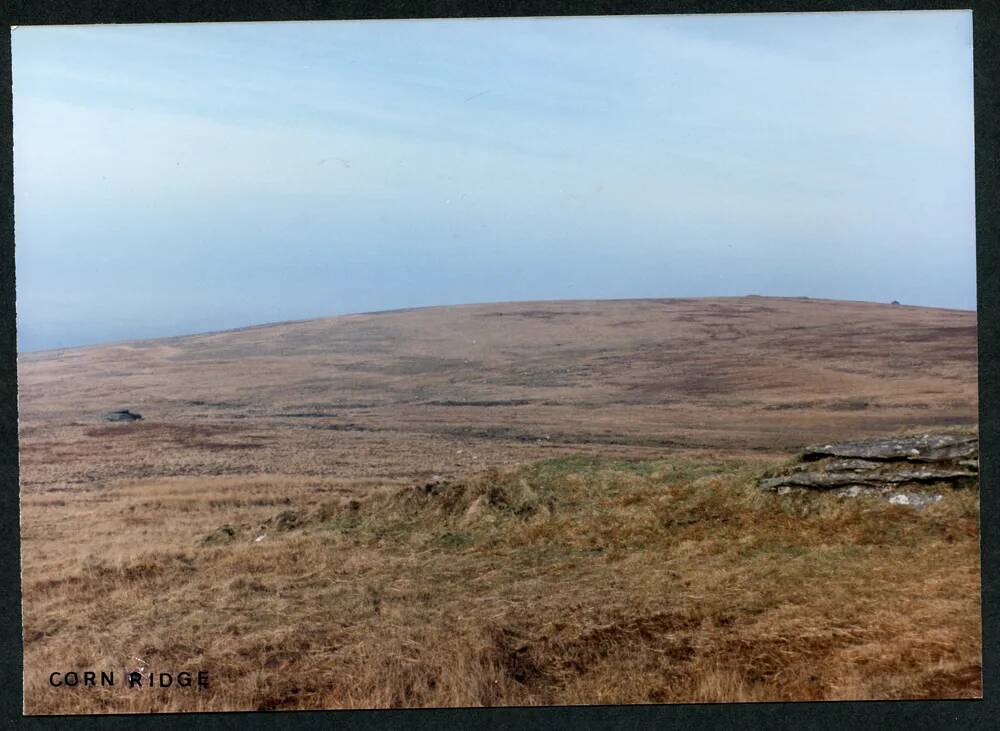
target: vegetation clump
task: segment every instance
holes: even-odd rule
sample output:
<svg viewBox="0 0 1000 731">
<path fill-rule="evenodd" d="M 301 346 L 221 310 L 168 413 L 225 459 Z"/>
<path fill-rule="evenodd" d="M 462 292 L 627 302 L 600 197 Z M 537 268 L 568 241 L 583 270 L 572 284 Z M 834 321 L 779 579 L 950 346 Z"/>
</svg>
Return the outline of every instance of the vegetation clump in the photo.
<svg viewBox="0 0 1000 731">
<path fill-rule="evenodd" d="M 230 701 L 244 707 L 290 708 L 656 702 L 975 696 L 979 687 L 978 490 L 953 491 L 921 511 L 865 495 L 848 501 L 829 493 L 764 493 L 756 483 L 775 463 L 735 458 L 685 457 L 639 461 L 578 456 L 484 470 L 456 479 L 441 479 L 276 515 L 261 523 L 287 526 L 269 542 L 231 541 L 206 546 L 198 565 L 221 576 L 246 575 L 246 583 L 227 583 L 246 608 L 239 615 L 239 643 L 266 659 L 278 616 L 311 627 L 304 653 L 281 660 L 282 672 L 264 672 L 253 695 Z M 146 585 L 195 576 L 174 570 L 144 573 Z M 284 680 L 290 671 L 310 676 L 310 688 L 292 692 Z M 211 657 L 225 657 L 227 642 L 217 637 L 204 650 Z M 203 620 L 220 630 L 234 618 L 208 612 Z M 234 683 L 250 673 L 251 665 L 232 665 Z M 333 631 L 316 612 L 341 618 Z M 168 657 L 172 646 L 166 637 L 157 649 Z M 117 581 L 129 581 L 127 569 L 113 574 Z"/>
</svg>

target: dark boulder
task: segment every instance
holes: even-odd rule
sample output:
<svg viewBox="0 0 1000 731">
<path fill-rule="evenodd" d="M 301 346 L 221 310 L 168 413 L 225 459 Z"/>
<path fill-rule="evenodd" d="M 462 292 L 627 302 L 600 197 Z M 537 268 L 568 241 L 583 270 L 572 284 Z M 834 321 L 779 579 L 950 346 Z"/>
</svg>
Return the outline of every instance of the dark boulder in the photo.
<svg viewBox="0 0 1000 731">
<path fill-rule="evenodd" d="M 140 414 L 134 413 L 127 409 L 123 410 L 113 411 L 104 414 L 104 420 L 114 422 L 130 422 L 140 420 L 143 418 Z"/>
</svg>

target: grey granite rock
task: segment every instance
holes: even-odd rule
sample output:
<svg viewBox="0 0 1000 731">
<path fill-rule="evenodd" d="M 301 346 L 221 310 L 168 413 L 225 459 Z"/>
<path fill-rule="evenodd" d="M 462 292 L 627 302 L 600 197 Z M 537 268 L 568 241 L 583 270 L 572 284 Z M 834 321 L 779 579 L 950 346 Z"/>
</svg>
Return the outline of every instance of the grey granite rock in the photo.
<svg viewBox="0 0 1000 731">
<path fill-rule="evenodd" d="M 904 459 L 908 461 L 926 462 L 965 459 L 978 455 L 978 439 L 973 436 L 950 434 L 937 434 L 929 433 L 916 436 L 880 438 L 847 442 L 831 443 L 807 447 L 803 452 L 802 459 L 809 461 L 831 457 L 856 458 L 868 460 L 895 460 Z"/>
<path fill-rule="evenodd" d="M 911 497 L 918 493 L 898 493 L 903 486 L 916 487 L 942 483 L 957 487 L 974 485 L 978 477 L 978 438 L 970 435 L 929 433 L 915 436 L 879 438 L 810 446 L 804 450 L 798 463 L 789 466 L 780 473 L 764 476 L 759 483 L 761 488 L 786 494 L 793 488 L 797 490 L 831 490 L 842 496 L 855 496 L 863 494 L 882 494 L 909 495 L 905 504 L 900 497 L 897 503 L 921 507 L 930 503 L 922 498 Z"/>
</svg>

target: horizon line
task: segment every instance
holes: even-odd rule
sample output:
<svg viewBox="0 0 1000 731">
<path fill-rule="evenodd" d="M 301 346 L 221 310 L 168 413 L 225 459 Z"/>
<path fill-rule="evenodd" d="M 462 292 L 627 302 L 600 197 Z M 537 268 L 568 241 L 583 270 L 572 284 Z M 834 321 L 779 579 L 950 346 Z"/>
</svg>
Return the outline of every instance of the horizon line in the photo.
<svg viewBox="0 0 1000 731">
<path fill-rule="evenodd" d="M 931 310 L 978 313 L 978 308 L 970 309 L 931 306 L 879 301 L 842 299 L 796 295 L 769 295 L 747 294 L 743 295 L 719 295 L 664 297 L 635 297 L 631 298 L 609 297 L 573 298 L 484 301 L 426 305 L 378 310 L 349 312 L 251 324 L 235 327 L 146 338 L 131 338 L 119 340 L 97 342 L 79 345 L 29 350 L 17 349 L 17 356 L 119 346 L 158 341 L 165 341 L 240 332 L 345 317 L 377 315 L 434 309 L 468 307 L 491 305 L 503 305 L 543 303 L 668 301 L 684 300 L 753 299 L 806 300 L 816 302 L 849 303 L 903 307 Z"/>
</svg>

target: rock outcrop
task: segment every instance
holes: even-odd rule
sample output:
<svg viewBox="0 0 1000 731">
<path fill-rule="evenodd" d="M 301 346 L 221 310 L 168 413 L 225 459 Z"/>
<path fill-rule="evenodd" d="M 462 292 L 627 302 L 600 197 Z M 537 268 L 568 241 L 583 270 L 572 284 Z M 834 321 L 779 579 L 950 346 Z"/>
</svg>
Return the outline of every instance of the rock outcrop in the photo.
<svg viewBox="0 0 1000 731">
<path fill-rule="evenodd" d="M 898 436 L 810 446 L 803 450 L 798 461 L 780 473 L 764 477 L 760 482 L 761 488 L 783 492 L 794 490 L 834 490 L 851 495 L 874 492 L 887 493 L 908 487 L 925 486 L 943 483 L 953 487 L 973 486 L 978 480 L 978 437 L 966 434 L 926 433 L 912 436 Z"/>
<path fill-rule="evenodd" d="M 140 414 L 134 413 L 127 409 L 114 411 L 105 413 L 103 417 L 105 421 L 120 422 L 130 422 L 140 420 L 143 418 Z"/>
<path fill-rule="evenodd" d="M 805 461 L 821 459 L 827 457 L 836 457 L 886 461 L 905 460 L 918 463 L 935 463 L 943 461 L 964 459 L 971 460 L 978 457 L 978 440 L 976 436 L 956 434 L 924 434 L 915 436 L 902 436 L 836 443 L 807 447 L 802 456 Z"/>
</svg>

